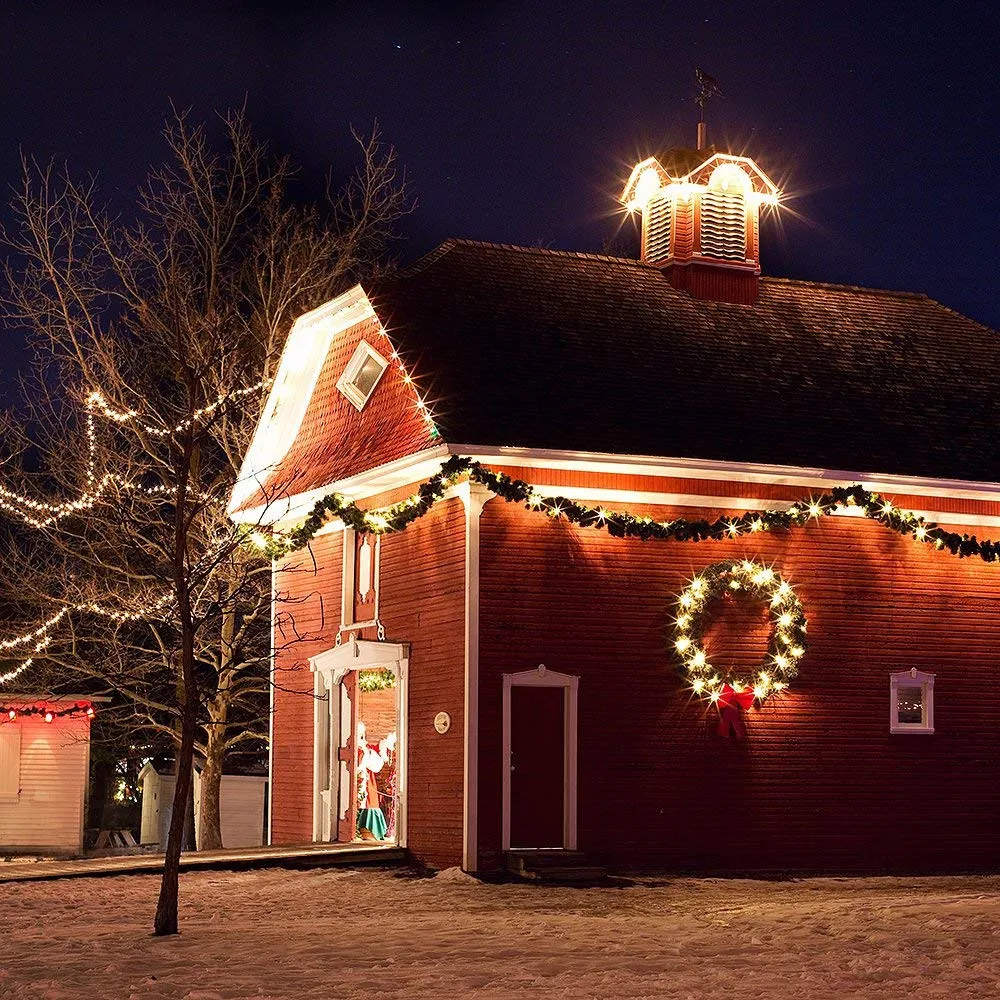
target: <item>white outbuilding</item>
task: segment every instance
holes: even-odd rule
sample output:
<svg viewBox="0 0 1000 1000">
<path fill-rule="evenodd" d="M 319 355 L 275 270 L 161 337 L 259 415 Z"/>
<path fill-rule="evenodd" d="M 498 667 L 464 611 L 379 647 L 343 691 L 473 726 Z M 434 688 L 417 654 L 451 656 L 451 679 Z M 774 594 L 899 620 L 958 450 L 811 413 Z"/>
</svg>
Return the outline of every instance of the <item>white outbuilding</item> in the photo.
<svg viewBox="0 0 1000 1000">
<path fill-rule="evenodd" d="M 0 853 L 78 854 L 82 852 L 90 757 L 90 722 L 94 713 L 93 702 L 100 700 L 89 697 L 47 697 L 5 694 L 0 697 Z"/>
<path fill-rule="evenodd" d="M 226 774 L 222 776 L 220 802 L 222 842 L 225 848 L 240 848 L 260 846 L 264 843 L 264 831 L 267 779 L 265 775 L 246 775 Z M 172 773 L 158 771 L 152 763 L 147 763 L 140 772 L 139 777 L 142 793 L 141 844 L 165 846 L 172 813 L 175 777 Z M 200 842 L 201 769 L 196 764 L 194 780 L 195 822 L 196 840 Z"/>
</svg>

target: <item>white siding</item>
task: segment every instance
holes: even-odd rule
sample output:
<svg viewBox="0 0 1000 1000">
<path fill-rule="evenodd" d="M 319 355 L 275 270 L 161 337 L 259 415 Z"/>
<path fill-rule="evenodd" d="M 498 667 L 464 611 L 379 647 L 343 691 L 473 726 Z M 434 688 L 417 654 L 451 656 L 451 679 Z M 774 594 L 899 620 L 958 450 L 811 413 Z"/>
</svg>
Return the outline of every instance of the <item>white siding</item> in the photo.
<svg viewBox="0 0 1000 1000">
<path fill-rule="evenodd" d="M 224 775 L 222 779 L 220 807 L 222 840 L 225 848 L 240 848 L 263 845 L 264 806 L 266 777 Z M 175 779 L 172 774 L 158 775 L 150 768 L 143 781 L 142 826 L 141 840 L 143 844 L 158 844 L 165 848 L 171 816 Z M 200 804 L 201 782 L 200 774 L 196 769 L 194 781 L 196 838 L 200 839 Z"/>
<path fill-rule="evenodd" d="M 16 795 L 0 795 L 0 848 L 5 849 L 79 853 L 82 849 L 85 798 L 88 779 L 90 720 L 84 716 L 62 718 L 48 724 L 39 716 L 27 716 L 1 724 L 5 734 L 16 730 L 20 736 L 18 789 Z M 14 741 L 8 736 L 4 741 L 8 751 Z"/>
<path fill-rule="evenodd" d="M 261 846 L 263 842 L 264 798 L 266 777 L 225 775 L 222 780 L 221 811 L 221 831 L 225 848 L 237 848 Z"/>
</svg>

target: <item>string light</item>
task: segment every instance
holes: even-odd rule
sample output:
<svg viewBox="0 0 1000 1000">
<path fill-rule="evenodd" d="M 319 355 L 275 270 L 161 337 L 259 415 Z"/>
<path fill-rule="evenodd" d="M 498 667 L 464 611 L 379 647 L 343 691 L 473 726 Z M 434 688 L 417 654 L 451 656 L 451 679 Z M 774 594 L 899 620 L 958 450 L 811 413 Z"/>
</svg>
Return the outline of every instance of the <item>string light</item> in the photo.
<svg viewBox="0 0 1000 1000">
<path fill-rule="evenodd" d="M 133 610 L 128 611 L 94 602 L 85 602 L 67 605 L 29 633 L 0 641 L 0 651 L 16 649 L 27 646 L 29 655 L 17 665 L 0 675 L 0 684 L 6 684 L 18 677 L 31 667 L 39 655 L 51 645 L 55 628 L 73 612 L 94 614 L 121 624 L 158 618 L 166 607 L 172 603 L 172 595 L 165 595 Z"/>
<path fill-rule="evenodd" d="M 426 513 L 451 485 L 467 477 L 508 502 L 519 503 L 555 518 L 560 516 L 580 526 L 599 528 L 616 537 L 648 540 L 697 542 L 731 538 L 751 533 L 804 526 L 810 518 L 833 515 L 841 508 L 852 507 L 886 527 L 921 542 L 933 542 L 937 549 L 946 549 L 960 557 L 978 556 L 988 563 L 1000 560 L 1000 541 L 984 540 L 944 529 L 914 513 L 894 506 L 887 513 L 882 497 L 857 484 L 835 488 L 822 497 L 811 499 L 807 505 L 794 504 L 785 509 L 765 509 L 715 520 L 679 518 L 660 522 L 648 516 L 582 504 L 565 497 L 544 495 L 537 486 L 489 469 L 467 457 L 453 456 L 410 497 L 377 512 L 366 511 L 336 492 L 319 499 L 299 527 L 286 534 L 271 533 L 267 552 L 275 558 L 307 545 L 331 515 L 341 518 L 345 524 L 361 532 L 384 533 L 399 531 Z"/>
<path fill-rule="evenodd" d="M 237 390 L 194 412 L 191 417 L 169 429 L 156 427 L 141 420 L 138 411 L 116 409 L 100 390 L 93 390 L 87 397 L 85 403 L 87 413 L 85 425 L 88 453 L 86 472 L 86 488 L 74 499 L 58 503 L 51 503 L 30 497 L 0 485 L 0 510 L 19 519 L 28 526 L 41 530 L 51 527 L 67 517 L 78 515 L 103 503 L 107 495 L 115 490 L 152 498 L 172 498 L 177 496 L 177 488 L 165 486 L 144 487 L 132 479 L 108 473 L 97 476 L 97 434 L 95 424 L 95 413 L 119 425 L 132 424 L 152 436 L 165 438 L 189 428 L 214 413 L 226 403 L 258 392 L 270 384 L 270 380 L 262 380 L 251 386 Z M 209 493 L 192 491 L 189 496 L 201 502 L 223 504 L 221 499 Z"/>
<path fill-rule="evenodd" d="M 9 723 L 23 717 L 41 716 L 44 722 L 51 724 L 54 720 L 60 718 L 82 716 L 88 718 L 94 718 L 96 713 L 92 704 L 88 701 L 80 701 L 61 709 L 53 707 L 47 704 L 35 705 L 0 706 L 0 723 Z"/>
<path fill-rule="evenodd" d="M 790 585 L 771 568 L 748 560 L 728 560 L 712 565 L 697 575 L 676 595 L 677 607 L 684 610 L 674 618 L 673 648 L 682 674 L 689 682 L 694 693 L 717 702 L 728 684 L 737 694 L 751 689 L 756 700 L 763 700 L 779 689 L 772 674 L 772 669 L 784 685 L 798 673 L 789 655 L 781 651 L 783 646 L 792 646 L 796 658 L 803 654 L 806 622 L 802 607 Z M 773 625 L 767 667 L 761 669 L 751 682 L 739 677 L 722 678 L 715 672 L 699 639 L 701 625 L 713 600 L 728 590 L 745 590 L 750 596 L 766 601 L 770 606 Z"/>
</svg>

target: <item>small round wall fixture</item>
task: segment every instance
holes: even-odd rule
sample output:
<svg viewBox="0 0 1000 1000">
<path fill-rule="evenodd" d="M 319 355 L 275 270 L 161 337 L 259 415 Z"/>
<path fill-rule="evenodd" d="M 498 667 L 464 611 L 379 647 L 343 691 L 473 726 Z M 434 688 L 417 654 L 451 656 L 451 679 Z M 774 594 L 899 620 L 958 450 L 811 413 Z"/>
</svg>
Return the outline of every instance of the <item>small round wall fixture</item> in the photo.
<svg viewBox="0 0 1000 1000">
<path fill-rule="evenodd" d="M 451 718 L 449 713 L 443 711 L 436 714 L 434 721 L 434 727 L 437 732 L 443 735 L 449 731 L 451 724 Z"/>
<path fill-rule="evenodd" d="M 758 702 L 784 689 L 798 673 L 798 665 L 805 651 L 807 620 L 802 606 L 790 584 L 771 567 L 753 560 L 728 560 L 712 564 L 694 576 L 676 598 L 674 620 L 671 631 L 671 644 L 682 676 L 697 695 L 717 703 L 728 687 L 738 694 L 744 692 Z M 769 608 L 772 624 L 768 653 L 754 675 L 747 677 L 731 676 L 708 660 L 702 641 L 706 616 L 712 601 L 726 594 L 745 595 L 765 603 Z"/>
</svg>

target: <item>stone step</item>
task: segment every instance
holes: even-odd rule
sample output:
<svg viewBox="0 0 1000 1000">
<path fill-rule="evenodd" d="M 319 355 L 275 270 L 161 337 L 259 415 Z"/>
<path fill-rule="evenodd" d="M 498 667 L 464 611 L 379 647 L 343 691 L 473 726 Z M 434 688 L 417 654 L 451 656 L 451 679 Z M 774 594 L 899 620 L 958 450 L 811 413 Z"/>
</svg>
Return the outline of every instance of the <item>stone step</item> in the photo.
<svg viewBox="0 0 1000 1000">
<path fill-rule="evenodd" d="M 540 868 L 524 868 L 519 874 L 520 878 L 541 882 L 554 882 L 595 883 L 603 881 L 607 876 L 606 869 L 598 866 L 588 865 L 586 866 L 564 866 Z"/>
<path fill-rule="evenodd" d="M 519 878 L 535 881 L 554 882 L 598 882 L 603 880 L 607 873 L 605 869 L 590 862 L 582 852 L 559 850 L 511 850 L 506 855 L 506 869 Z"/>
</svg>

